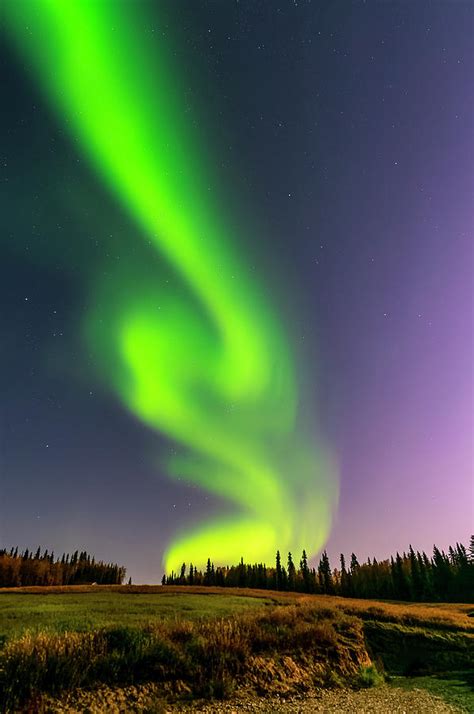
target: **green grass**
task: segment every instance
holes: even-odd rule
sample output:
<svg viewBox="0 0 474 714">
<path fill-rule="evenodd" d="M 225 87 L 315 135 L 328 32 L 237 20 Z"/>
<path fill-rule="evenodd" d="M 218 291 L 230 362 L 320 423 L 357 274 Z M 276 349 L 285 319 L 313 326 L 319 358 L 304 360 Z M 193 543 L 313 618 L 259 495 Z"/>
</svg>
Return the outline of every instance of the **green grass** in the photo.
<svg viewBox="0 0 474 714">
<path fill-rule="evenodd" d="M 83 632 L 108 627 L 142 627 L 160 621 L 181 618 L 192 620 L 203 618 L 225 617 L 260 608 L 270 603 L 270 599 L 231 595 L 212 595 L 168 593 L 158 594 L 139 593 L 135 594 L 105 591 L 74 594 L 19 594 L 8 593 L 0 594 L 0 643 L 20 637 L 24 632 Z"/>
<path fill-rule="evenodd" d="M 403 686 L 426 689 L 452 703 L 474 712 L 473 678 L 459 672 L 474 668 L 474 621 L 468 616 L 472 606 L 458 604 L 437 606 L 409 603 L 387 603 L 265 591 L 226 590 L 215 588 L 162 588 L 158 586 L 78 586 L 69 588 L 37 588 L 0 591 L 0 711 L 17 711 L 20 705 L 46 693 L 56 695 L 76 687 L 88 687 L 103 683 L 115 685 L 158 681 L 179 689 L 186 696 L 227 696 L 244 683 L 258 693 L 277 691 L 303 691 L 315 686 L 377 686 L 387 675 Z M 294 664 L 285 670 L 289 657 Z"/>
<path fill-rule="evenodd" d="M 465 712 L 474 712 L 474 674 L 472 670 L 468 671 L 450 672 L 446 674 L 439 674 L 435 676 L 405 677 L 394 677 L 391 682 L 393 686 L 411 690 L 420 689 L 424 689 Z"/>
<path fill-rule="evenodd" d="M 27 634 L 9 641 L 0 650 L 0 710 L 8 712 L 23 711 L 27 705 L 40 712 L 39 699 L 45 694 L 57 695 L 78 688 L 89 688 L 102 683 L 121 686 L 146 682 L 161 682 L 170 690 L 193 697 L 226 698 L 244 684 L 261 694 L 277 691 L 304 691 L 336 681 L 343 686 L 357 681 L 362 669 L 370 664 L 365 645 L 361 621 L 340 611 L 324 609 L 313 603 L 267 607 L 252 607 L 226 618 L 213 619 L 162 618 L 143 628 L 119 626 L 80 632 Z M 208 599 L 215 603 L 216 596 Z"/>
<path fill-rule="evenodd" d="M 361 688 L 368 688 L 378 686 L 385 682 L 385 677 L 378 671 L 374 665 L 370 665 L 361 668 L 360 672 L 357 679 L 356 678 L 355 684 Z"/>
</svg>

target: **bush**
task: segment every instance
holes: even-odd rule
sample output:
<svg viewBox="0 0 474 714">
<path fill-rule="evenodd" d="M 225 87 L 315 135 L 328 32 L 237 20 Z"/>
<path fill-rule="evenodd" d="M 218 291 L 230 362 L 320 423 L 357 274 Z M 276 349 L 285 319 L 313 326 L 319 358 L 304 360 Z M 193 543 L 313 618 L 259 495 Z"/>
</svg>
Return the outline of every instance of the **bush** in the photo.
<svg viewBox="0 0 474 714">
<path fill-rule="evenodd" d="M 383 675 L 378 672 L 374 665 L 369 665 L 371 666 L 362 667 L 359 673 L 358 677 L 355 682 L 356 686 L 363 688 L 368 688 L 380 685 L 384 683 L 385 679 Z"/>
</svg>

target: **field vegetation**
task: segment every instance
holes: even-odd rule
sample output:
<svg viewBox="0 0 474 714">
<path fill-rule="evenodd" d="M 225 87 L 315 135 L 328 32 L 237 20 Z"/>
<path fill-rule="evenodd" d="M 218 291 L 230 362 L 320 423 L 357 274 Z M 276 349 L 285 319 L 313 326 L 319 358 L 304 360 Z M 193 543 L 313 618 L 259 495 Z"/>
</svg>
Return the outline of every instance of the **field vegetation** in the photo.
<svg viewBox="0 0 474 714">
<path fill-rule="evenodd" d="M 41 632 L 46 633 L 83 632 L 121 626 L 137 628 L 155 624 L 164 620 L 172 620 L 185 618 L 190 620 L 226 617 L 260 607 L 272 601 L 268 598 L 255 598 L 232 594 L 218 595 L 211 598 L 207 595 L 166 592 L 155 592 L 163 588 L 149 589 L 132 586 L 110 588 L 81 586 L 73 588 L 68 592 L 67 588 L 38 588 L 39 592 L 31 592 L 29 588 L 16 592 L 0 591 L 0 643 L 19 637 L 26 632 L 33 634 Z"/>
<path fill-rule="evenodd" d="M 41 698 L 46 694 L 58 696 L 71 689 L 105 684 L 122 686 L 157 681 L 165 694 L 176 697 L 227 697 L 243 687 L 259 694 L 309 692 L 316 687 L 339 686 L 365 687 L 373 685 L 390 676 L 419 675 L 426 678 L 434 674 L 457 676 L 465 683 L 465 673 L 474 666 L 474 619 L 470 617 L 472 606 L 385 603 L 327 596 L 235 589 L 114 586 L 102 587 L 80 587 L 65 589 L 23 589 L 0 593 L 2 645 L 0 652 L 0 700 L 3 711 L 20 711 L 28 705 L 40 709 Z"/>
</svg>

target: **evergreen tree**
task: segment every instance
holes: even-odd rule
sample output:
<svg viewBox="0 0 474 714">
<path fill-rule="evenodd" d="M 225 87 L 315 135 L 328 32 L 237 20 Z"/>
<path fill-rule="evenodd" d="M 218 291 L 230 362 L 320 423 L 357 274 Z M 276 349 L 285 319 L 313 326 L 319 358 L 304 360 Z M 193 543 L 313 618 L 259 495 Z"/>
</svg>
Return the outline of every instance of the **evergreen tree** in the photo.
<svg viewBox="0 0 474 714">
<path fill-rule="evenodd" d="M 392 573 L 395 598 L 401 600 L 410 600 L 410 588 L 408 578 L 404 570 L 402 557 L 397 551 L 395 562 L 392 561 Z"/>
<path fill-rule="evenodd" d="M 282 571 L 280 551 L 278 550 L 277 549 L 276 555 L 276 559 L 275 580 L 275 589 L 278 590 L 282 589 Z"/>
<path fill-rule="evenodd" d="M 360 568 L 360 566 L 357 557 L 353 552 L 351 555 L 350 569 L 351 575 L 355 575 Z"/>
<path fill-rule="evenodd" d="M 424 586 L 420 570 L 418 559 L 410 543 L 409 550 L 409 554 L 411 578 L 411 595 L 413 600 L 422 600 L 424 595 Z"/>
<path fill-rule="evenodd" d="M 242 557 L 239 565 L 238 574 L 238 586 L 241 587 L 246 587 L 247 585 L 247 570 Z"/>
<path fill-rule="evenodd" d="M 435 546 L 434 545 L 433 552 L 432 568 L 433 574 L 433 582 L 435 593 L 438 599 L 442 600 L 447 598 L 450 590 L 451 580 L 451 570 L 449 560 L 446 555 Z"/>
<path fill-rule="evenodd" d="M 296 569 L 293 561 L 291 552 L 289 552 L 288 555 L 287 567 L 288 573 L 288 587 L 289 591 L 295 591 L 296 585 Z"/>
<path fill-rule="evenodd" d="M 470 535 L 470 542 L 468 550 L 468 556 L 470 563 L 474 563 L 474 535 Z"/>
<path fill-rule="evenodd" d="M 321 556 L 318 568 L 319 583 L 321 588 L 322 592 L 326 594 L 334 594 L 334 587 L 331 569 L 328 556 L 326 550 L 324 550 Z"/>
<path fill-rule="evenodd" d="M 342 596 L 350 596 L 350 576 L 346 569 L 345 559 L 344 554 L 341 553 L 340 556 L 341 577 L 340 584 L 340 590 Z"/>
<path fill-rule="evenodd" d="M 432 598 L 431 591 L 430 568 L 429 563 L 427 563 L 418 550 L 417 552 L 418 569 L 420 574 L 421 587 L 421 591 L 420 600 L 424 601 L 428 601 Z"/>
<path fill-rule="evenodd" d="M 208 586 L 212 584 L 213 568 L 210 558 L 208 558 L 206 566 L 206 570 L 204 578 L 204 584 Z"/>
<path fill-rule="evenodd" d="M 300 570 L 302 577 L 303 584 L 303 588 L 305 592 L 310 592 L 313 590 L 311 580 L 311 576 L 310 571 L 308 566 L 307 555 L 305 550 L 303 550 L 301 559 L 300 564 Z"/>
</svg>

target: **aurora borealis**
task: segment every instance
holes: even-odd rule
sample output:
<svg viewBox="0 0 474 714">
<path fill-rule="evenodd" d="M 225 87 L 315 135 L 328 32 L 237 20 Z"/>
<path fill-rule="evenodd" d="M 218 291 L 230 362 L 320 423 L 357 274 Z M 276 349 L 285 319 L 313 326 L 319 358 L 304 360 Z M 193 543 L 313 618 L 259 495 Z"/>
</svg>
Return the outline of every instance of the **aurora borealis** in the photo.
<svg viewBox="0 0 474 714">
<path fill-rule="evenodd" d="M 168 471 L 226 498 L 239 507 L 239 514 L 211 520 L 171 544 L 165 557 L 165 568 L 177 570 L 185 559 L 203 567 L 210 553 L 217 563 L 236 562 L 244 550 L 252 560 L 271 561 L 277 548 L 317 551 L 327 538 L 337 493 L 336 477 L 323 454 L 303 443 L 295 434 L 297 391 L 288 340 L 237 253 L 238 237 L 231 243 L 230 230 L 214 198 L 208 196 L 209 181 L 199 137 L 183 122 L 183 107 L 175 96 L 177 82 L 158 43 L 156 62 L 136 26 L 137 5 L 80 0 L 66 5 L 58 0 L 8 6 L 17 40 L 53 101 L 70 124 L 72 136 L 81 142 L 85 153 L 140 228 L 181 277 L 187 289 L 177 292 L 142 280 L 142 271 L 126 270 L 100 294 L 100 309 L 93 307 L 87 330 L 91 348 L 103 365 L 103 373 L 130 411 L 145 423 L 173 439 L 188 450 L 168 464 Z"/>
<path fill-rule="evenodd" d="M 5 121 L 10 138 L 8 220 L 3 298 L 10 390 L 5 391 L 5 491 L 14 504 L 22 492 L 31 492 L 31 504 L 2 514 L 2 538 L 28 547 L 32 540 L 56 549 L 83 546 L 120 561 L 124 544 L 133 577 L 155 580 L 163 562 L 168 570 L 187 562 L 273 561 L 275 550 L 316 553 L 323 547 L 376 549 L 379 530 L 388 529 L 379 547 L 395 549 L 419 534 L 421 542 L 462 540 L 471 514 L 464 496 L 471 475 L 469 311 L 470 298 L 466 145 L 470 117 L 465 97 L 469 52 L 462 7 L 447 20 L 442 8 L 434 9 L 428 25 L 422 11 L 394 3 L 379 11 L 351 6 L 339 13 L 324 3 L 258 7 L 246 4 L 37 0 L 6 3 L 7 54 L 12 108 Z M 451 516 L 439 535 L 446 472 L 453 473 Z M 341 506 L 336 513 L 341 472 Z M 405 36 L 403 53 L 395 38 Z M 418 69 L 408 77 L 410 60 Z"/>
</svg>

